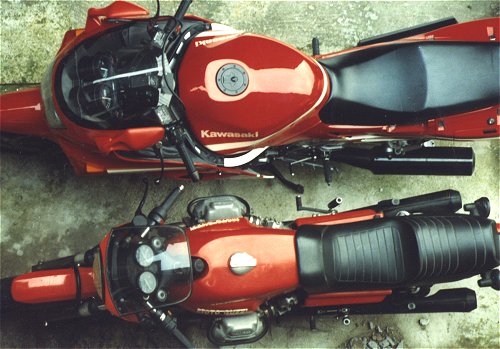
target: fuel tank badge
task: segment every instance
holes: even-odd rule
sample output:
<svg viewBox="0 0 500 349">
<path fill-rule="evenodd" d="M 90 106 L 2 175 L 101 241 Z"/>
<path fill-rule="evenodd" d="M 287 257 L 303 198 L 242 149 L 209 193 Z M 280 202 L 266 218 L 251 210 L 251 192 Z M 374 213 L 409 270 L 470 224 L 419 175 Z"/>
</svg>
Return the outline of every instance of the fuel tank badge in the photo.
<svg viewBox="0 0 500 349">
<path fill-rule="evenodd" d="M 247 87 L 249 82 L 249 78 L 247 73 L 243 67 L 237 64 L 231 63 L 232 64 L 227 64 L 221 67 L 217 73 L 216 79 L 218 88 L 226 95 L 235 96 L 240 94 L 244 92 Z"/>
<path fill-rule="evenodd" d="M 257 265 L 257 261 L 254 257 L 249 254 L 245 252 L 237 252 L 231 256 L 229 262 L 230 268 L 233 273 L 237 275 L 242 275 L 247 273 L 253 269 Z"/>
</svg>

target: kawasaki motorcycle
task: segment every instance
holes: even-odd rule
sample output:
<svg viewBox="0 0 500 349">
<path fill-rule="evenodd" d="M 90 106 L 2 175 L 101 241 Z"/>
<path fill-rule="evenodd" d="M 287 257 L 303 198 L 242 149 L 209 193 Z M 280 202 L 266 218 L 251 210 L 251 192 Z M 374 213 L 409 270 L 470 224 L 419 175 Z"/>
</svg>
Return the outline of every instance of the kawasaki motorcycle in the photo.
<svg viewBox="0 0 500 349">
<path fill-rule="evenodd" d="M 326 182 L 331 183 L 336 161 L 367 169 L 377 174 L 448 175 L 471 175 L 474 168 L 473 148 L 434 146 L 433 140 L 467 140 L 500 137 L 499 107 L 500 23 L 498 17 L 459 24 L 451 18 L 363 40 L 355 47 L 336 53 L 320 54 L 318 39 L 313 39 L 312 57 L 272 38 L 243 32 L 193 15 L 185 15 L 191 2 L 183 0 L 174 16 L 160 16 L 160 11 L 151 17 L 145 8 L 125 1 L 117 1 L 106 7 L 89 9 L 85 28 L 68 31 L 40 87 L 2 95 L 0 101 L 0 129 L 5 133 L 42 137 L 57 143 L 67 156 L 77 174 L 156 172 L 172 178 L 197 180 L 243 176 L 278 179 L 299 193 L 304 189 L 284 177 L 282 162 L 293 175 L 296 165 L 322 169 Z"/>
</svg>

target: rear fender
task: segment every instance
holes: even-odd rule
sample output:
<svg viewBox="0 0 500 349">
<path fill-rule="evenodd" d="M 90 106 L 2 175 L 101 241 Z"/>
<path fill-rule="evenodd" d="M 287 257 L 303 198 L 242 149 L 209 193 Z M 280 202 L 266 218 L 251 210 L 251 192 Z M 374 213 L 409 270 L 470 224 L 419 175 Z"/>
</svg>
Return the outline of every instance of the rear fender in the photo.
<svg viewBox="0 0 500 349">
<path fill-rule="evenodd" d="M 452 25 L 429 32 L 425 33 L 423 38 L 413 37 L 417 39 L 435 40 L 458 41 L 491 42 L 500 42 L 500 21 L 498 17 L 492 18 L 483 19 Z"/>
</svg>

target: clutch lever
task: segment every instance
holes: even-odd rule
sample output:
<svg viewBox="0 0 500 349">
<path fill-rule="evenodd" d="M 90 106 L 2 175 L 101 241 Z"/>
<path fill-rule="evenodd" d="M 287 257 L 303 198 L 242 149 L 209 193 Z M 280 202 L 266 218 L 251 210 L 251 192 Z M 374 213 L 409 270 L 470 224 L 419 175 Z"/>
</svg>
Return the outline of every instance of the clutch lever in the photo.
<svg viewBox="0 0 500 349">
<path fill-rule="evenodd" d="M 167 130 L 167 134 L 173 144 L 176 148 L 185 166 L 189 176 L 193 182 L 197 182 L 201 179 L 198 171 L 196 168 L 192 157 L 186 146 L 186 141 L 184 132 L 181 127 L 175 126 Z"/>
</svg>

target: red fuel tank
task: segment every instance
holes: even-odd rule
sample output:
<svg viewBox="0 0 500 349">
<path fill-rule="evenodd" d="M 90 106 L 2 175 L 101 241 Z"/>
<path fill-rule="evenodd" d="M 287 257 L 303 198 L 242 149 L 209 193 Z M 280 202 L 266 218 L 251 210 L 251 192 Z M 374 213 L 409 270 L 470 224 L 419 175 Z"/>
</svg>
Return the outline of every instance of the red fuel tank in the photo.
<svg viewBox="0 0 500 349">
<path fill-rule="evenodd" d="M 195 278 L 191 296 L 187 301 L 179 305 L 194 312 L 212 315 L 220 314 L 232 315 L 256 310 L 262 303 L 276 295 L 285 293 L 296 289 L 299 283 L 295 249 L 295 232 L 292 230 L 264 228 L 253 225 L 243 218 L 231 218 L 206 223 L 192 227 L 186 231 L 189 240 L 191 255 L 203 259 L 206 266 L 201 275 Z"/>
<path fill-rule="evenodd" d="M 326 74 L 317 62 L 294 48 L 273 39 L 257 35 L 238 32 L 231 28 L 223 30 L 213 30 L 202 33 L 192 40 L 181 63 L 178 75 L 179 93 L 186 107 L 188 121 L 193 132 L 199 141 L 212 151 L 228 154 L 252 149 L 252 148 L 279 144 L 284 131 L 306 118 L 317 117 L 316 108 L 325 100 L 329 84 Z"/>
</svg>

